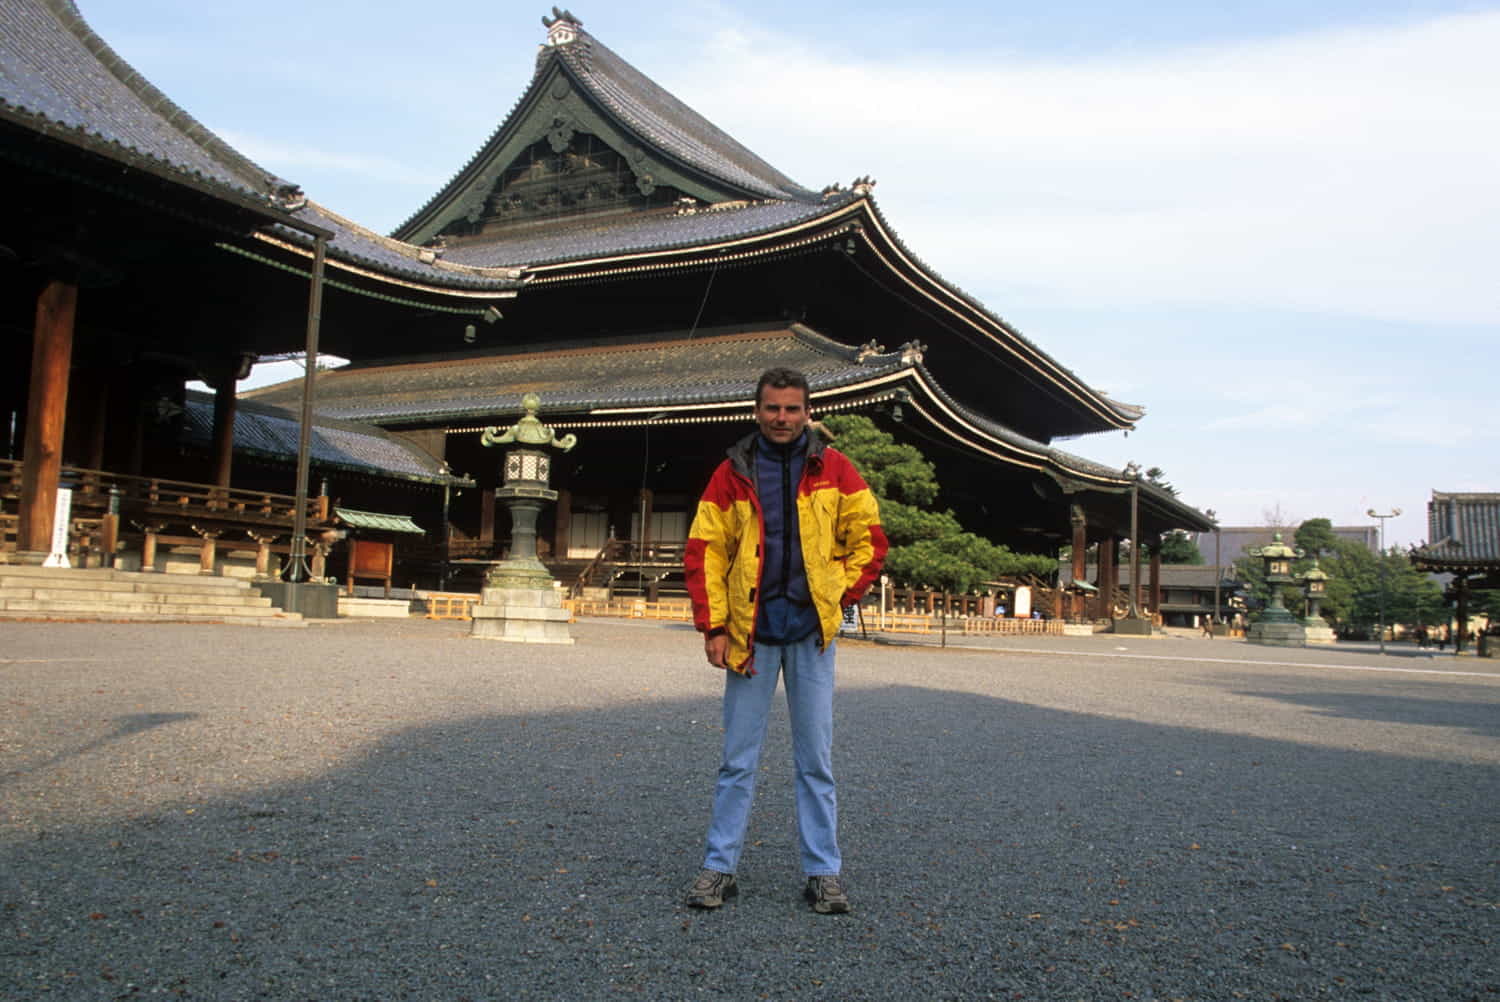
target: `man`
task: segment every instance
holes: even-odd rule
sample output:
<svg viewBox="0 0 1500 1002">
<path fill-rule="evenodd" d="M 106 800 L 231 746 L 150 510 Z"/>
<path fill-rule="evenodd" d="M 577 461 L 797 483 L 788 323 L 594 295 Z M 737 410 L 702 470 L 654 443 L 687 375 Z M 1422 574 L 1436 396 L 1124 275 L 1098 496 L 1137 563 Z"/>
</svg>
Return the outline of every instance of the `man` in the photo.
<svg viewBox="0 0 1500 1002">
<path fill-rule="evenodd" d="M 832 710 L 835 639 L 844 608 L 856 603 L 878 575 L 887 548 L 875 498 L 847 458 L 809 431 L 808 384 L 800 372 L 776 367 L 762 374 L 756 389 L 755 417 L 759 429 L 737 442 L 714 473 L 698 505 L 685 556 L 686 579 L 708 664 L 726 671 L 723 704 L 724 741 L 703 867 L 686 898 L 690 907 L 715 908 L 737 892 L 736 874 L 753 798 L 756 772 L 778 674 L 783 677 L 792 731 L 797 816 L 806 895 L 817 913 L 848 912 L 850 903 L 842 881 L 832 760 Z"/>
</svg>

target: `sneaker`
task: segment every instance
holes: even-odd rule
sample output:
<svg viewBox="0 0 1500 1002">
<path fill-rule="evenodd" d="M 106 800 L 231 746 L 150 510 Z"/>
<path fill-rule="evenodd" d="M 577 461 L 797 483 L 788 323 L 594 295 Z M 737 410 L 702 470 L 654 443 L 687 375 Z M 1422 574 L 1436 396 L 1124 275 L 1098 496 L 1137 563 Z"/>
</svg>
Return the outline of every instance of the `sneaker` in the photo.
<svg viewBox="0 0 1500 1002">
<path fill-rule="evenodd" d="M 840 877 L 836 875 L 822 875 L 808 878 L 804 894 L 811 903 L 814 911 L 822 914 L 835 913 L 846 913 L 850 911 L 850 902 Z"/>
<path fill-rule="evenodd" d="M 721 873 L 710 869 L 702 869 L 696 878 L 686 897 L 686 904 L 691 907 L 709 909 L 721 907 L 725 899 L 737 895 L 737 884 L 734 875 Z"/>
</svg>

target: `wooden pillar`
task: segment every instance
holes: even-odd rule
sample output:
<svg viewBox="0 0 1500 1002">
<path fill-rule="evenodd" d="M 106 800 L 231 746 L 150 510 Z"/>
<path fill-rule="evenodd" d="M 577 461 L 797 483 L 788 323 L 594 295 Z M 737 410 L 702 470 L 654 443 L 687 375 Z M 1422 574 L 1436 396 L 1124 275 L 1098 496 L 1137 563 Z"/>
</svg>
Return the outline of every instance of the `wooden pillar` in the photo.
<svg viewBox="0 0 1500 1002">
<path fill-rule="evenodd" d="M 1151 546 L 1149 570 L 1149 598 L 1150 610 L 1153 615 L 1159 616 L 1161 612 L 1161 541 L 1159 537 Z"/>
<path fill-rule="evenodd" d="M 215 383 L 214 391 L 212 459 L 214 475 L 212 482 L 217 486 L 226 488 L 230 487 L 233 456 L 234 427 L 236 419 L 236 384 L 232 375 Z"/>
<path fill-rule="evenodd" d="M 39 296 L 36 308 L 18 525 L 17 548 L 20 553 L 46 554 L 50 549 L 62 455 L 71 356 L 77 300 L 77 285 L 59 280 L 49 281 Z"/>
<path fill-rule="evenodd" d="M 1459 573 L 1455 580 L 1457 628 L 1454 638 L 1454 651 L 1456 655 L 1465 652 L 1465 640 L 1468 630 L 1468 608 L 1470 592 L 1468 577 L 1466 573 Z"/>
<path fill-rule="evenodd" d="M 571 501 L 571 490 L 560 487 L 554 511 L 554 533 L 552 542 L 554 558 L 565 559 L 570 549 Z"/>
<path fill-rule="evenodd" d="M 1071 573 L 1073 582 L 1084 582 L 1086 577 L 1086 557 L 1087 545 L 1086 518 L 1081 506 L 1073 505 L 1071 511 L 1072 537 L 1072 550 Z M 1070 618 L 1075 621 L 1082 621 L 1085 617 L 1086 595 L 1079 589 L 1075 588 L 1071 598 Z"/>
<path fill-rule="evenodd" d="M 222 533 L 223 529 L 202 528 L 194 524 L 193 529 L 202 539 L 200 546 L 200 563 L 199 574 L 208 576 L 216 574 L 216 549 L 217 539 Z"/>
<path fill-rule="evenodd" d="M 641 521 L 639 537 L 640 551 L 640 559 L 645 560 L 651 543 L 651 533 L 650 528 L 654 503 L 654 492 L 649 488 L 641 488 L 638 498 L 638 513 Z"/>
<path fill-rule="evenodd" d="M 480 493 L 480 538 L 482 542 L 493 544 L 495 537 L 495 525 L 496 501 L 495 488 L 483 488 Z"/>
<path fill-rule="evenodd" d="M 1115 565 L 1115 539 L 1111 536 L 1100 540 L 1098 544 L 1098 585 L 1100 592 L 1101 606 L 1098 614 L 1099 618 L 1113 618 L 1115 591 L 1118 585 L 1117 571 Z"/>
<path fill-rule="evenodd" d="M 247 530 L 247 535 L 257 544 L 255 577 L 260 580 L 272 577 L 270 570 L 271 554 L 270 547 L 277 535 L 276 533 L 264 532 L 259 533 L 252 530 Z"/>
<path fill-rule="evenodd" d="M 110 381 L 107 374 L 95 369 L 89 382 L 93 418 L 84 463 L 87 468 L 93 470 L 103 470 L 105 463 L 105 452 L 110 396 Z"/>
</svg>

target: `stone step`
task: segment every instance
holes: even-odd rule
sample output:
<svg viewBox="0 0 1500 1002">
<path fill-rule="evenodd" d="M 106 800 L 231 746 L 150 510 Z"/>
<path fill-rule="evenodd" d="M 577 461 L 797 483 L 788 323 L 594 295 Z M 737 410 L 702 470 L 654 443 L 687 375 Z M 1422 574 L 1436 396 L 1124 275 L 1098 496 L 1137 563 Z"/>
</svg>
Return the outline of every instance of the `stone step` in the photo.
<svg viewBox="0 0 1500 1002">
<path fill-rule="evenodd" d="M 0 580 L 0 602 L 13 599 L 20 600 L 52 601 L 62 603 L 90 603 L 104 605 L 152 603 L 163 605 L 182 605 L 267 607 L 271 604 L 269 599 L 249 590 L 227 594 L 216 592 L 170 591 L 166 592 L 130 589 L 111 590 L 53 587 L 15 587 Z"/>
<path fill-rule="evenodd" d="M 49 608 L 40 611 L 6 610 L 0 609 L 0 621 L 8 620 L 17 621 L 183 623 L 269 627 L 305 627 L 308 623 L 297 613 L 285 613 L 275 609 L 266 615 L 244 615 L 220 612 L 201 614 L 178 612 L 122 612 L 115 610 L 73 610 Z"/>
<path fill-rule="evenodd" d="M 287 625 L 305 625 L 301 614 L 282 612 L 243 579 L 115 571 L 111 569 L 73 569 L 4 565 L 0 567 L 0 618 L 164 622 L 224 622 Z"/>
<path fill-rule="evenodd" d="M 210 591 L 231 593 L 249 590 L 250 583 L 242 579 L 206 575 L 202 576 L 119 571 L 108 569 L 76 569 L 43 568 L 18 565 L 0 565 L 0 585 L 43 584 L 61 584 L 73 588 L 176 590 Z"/>
<path fill-rule="evenodd" d="M 52 610 L 131 613 L 135 612 L 156 613 L 180 613 L 198 615 L 216 615 L 221 614 L 251 616 L 271 615 L 279 611 L 267 604 L 257 605 L 199 603 L 188 601 L 156 601 L 150 595 L 102 602 L 85 598 L 57 599 L 14 597 L 0 599 L 0 610 L 32 612 Z"/>
</svg>

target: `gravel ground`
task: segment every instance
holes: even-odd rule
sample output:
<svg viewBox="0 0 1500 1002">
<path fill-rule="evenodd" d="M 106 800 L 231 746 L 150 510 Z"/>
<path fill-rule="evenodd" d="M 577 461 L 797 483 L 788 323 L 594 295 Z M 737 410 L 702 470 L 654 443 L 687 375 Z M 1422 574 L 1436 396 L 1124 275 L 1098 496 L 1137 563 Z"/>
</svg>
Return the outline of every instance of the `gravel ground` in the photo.
<svg viewBox="0 0 1500 1002">
<path fill-rule="evenodd" d="M 525 647 L 469 640 L 465 624 L 417 621 L 321 623 L 299 631 L 207 626 L 0 623 L 0 997 L 116 1000 L 151 994 L 203 999 L 1151 999 L 1500 1000 L 1500 671 L 1474 659 L 1382 657 L 1372 651 L 1281 651 L 1189 639 L 1017 638 L 946 650 L 846 642 L 841 650 L 836 749 L 852 915 L 816 916 L 801 902 L 784 708 L 774 720 L 738 898 L 713 914 L 684 909 L 679 898 L 698 866 L 717 754 L 719 674 L 703 666 L 698 638 L 683 626 L 592 620 L 574 625 L 574 648 Z"/>
</svg>

